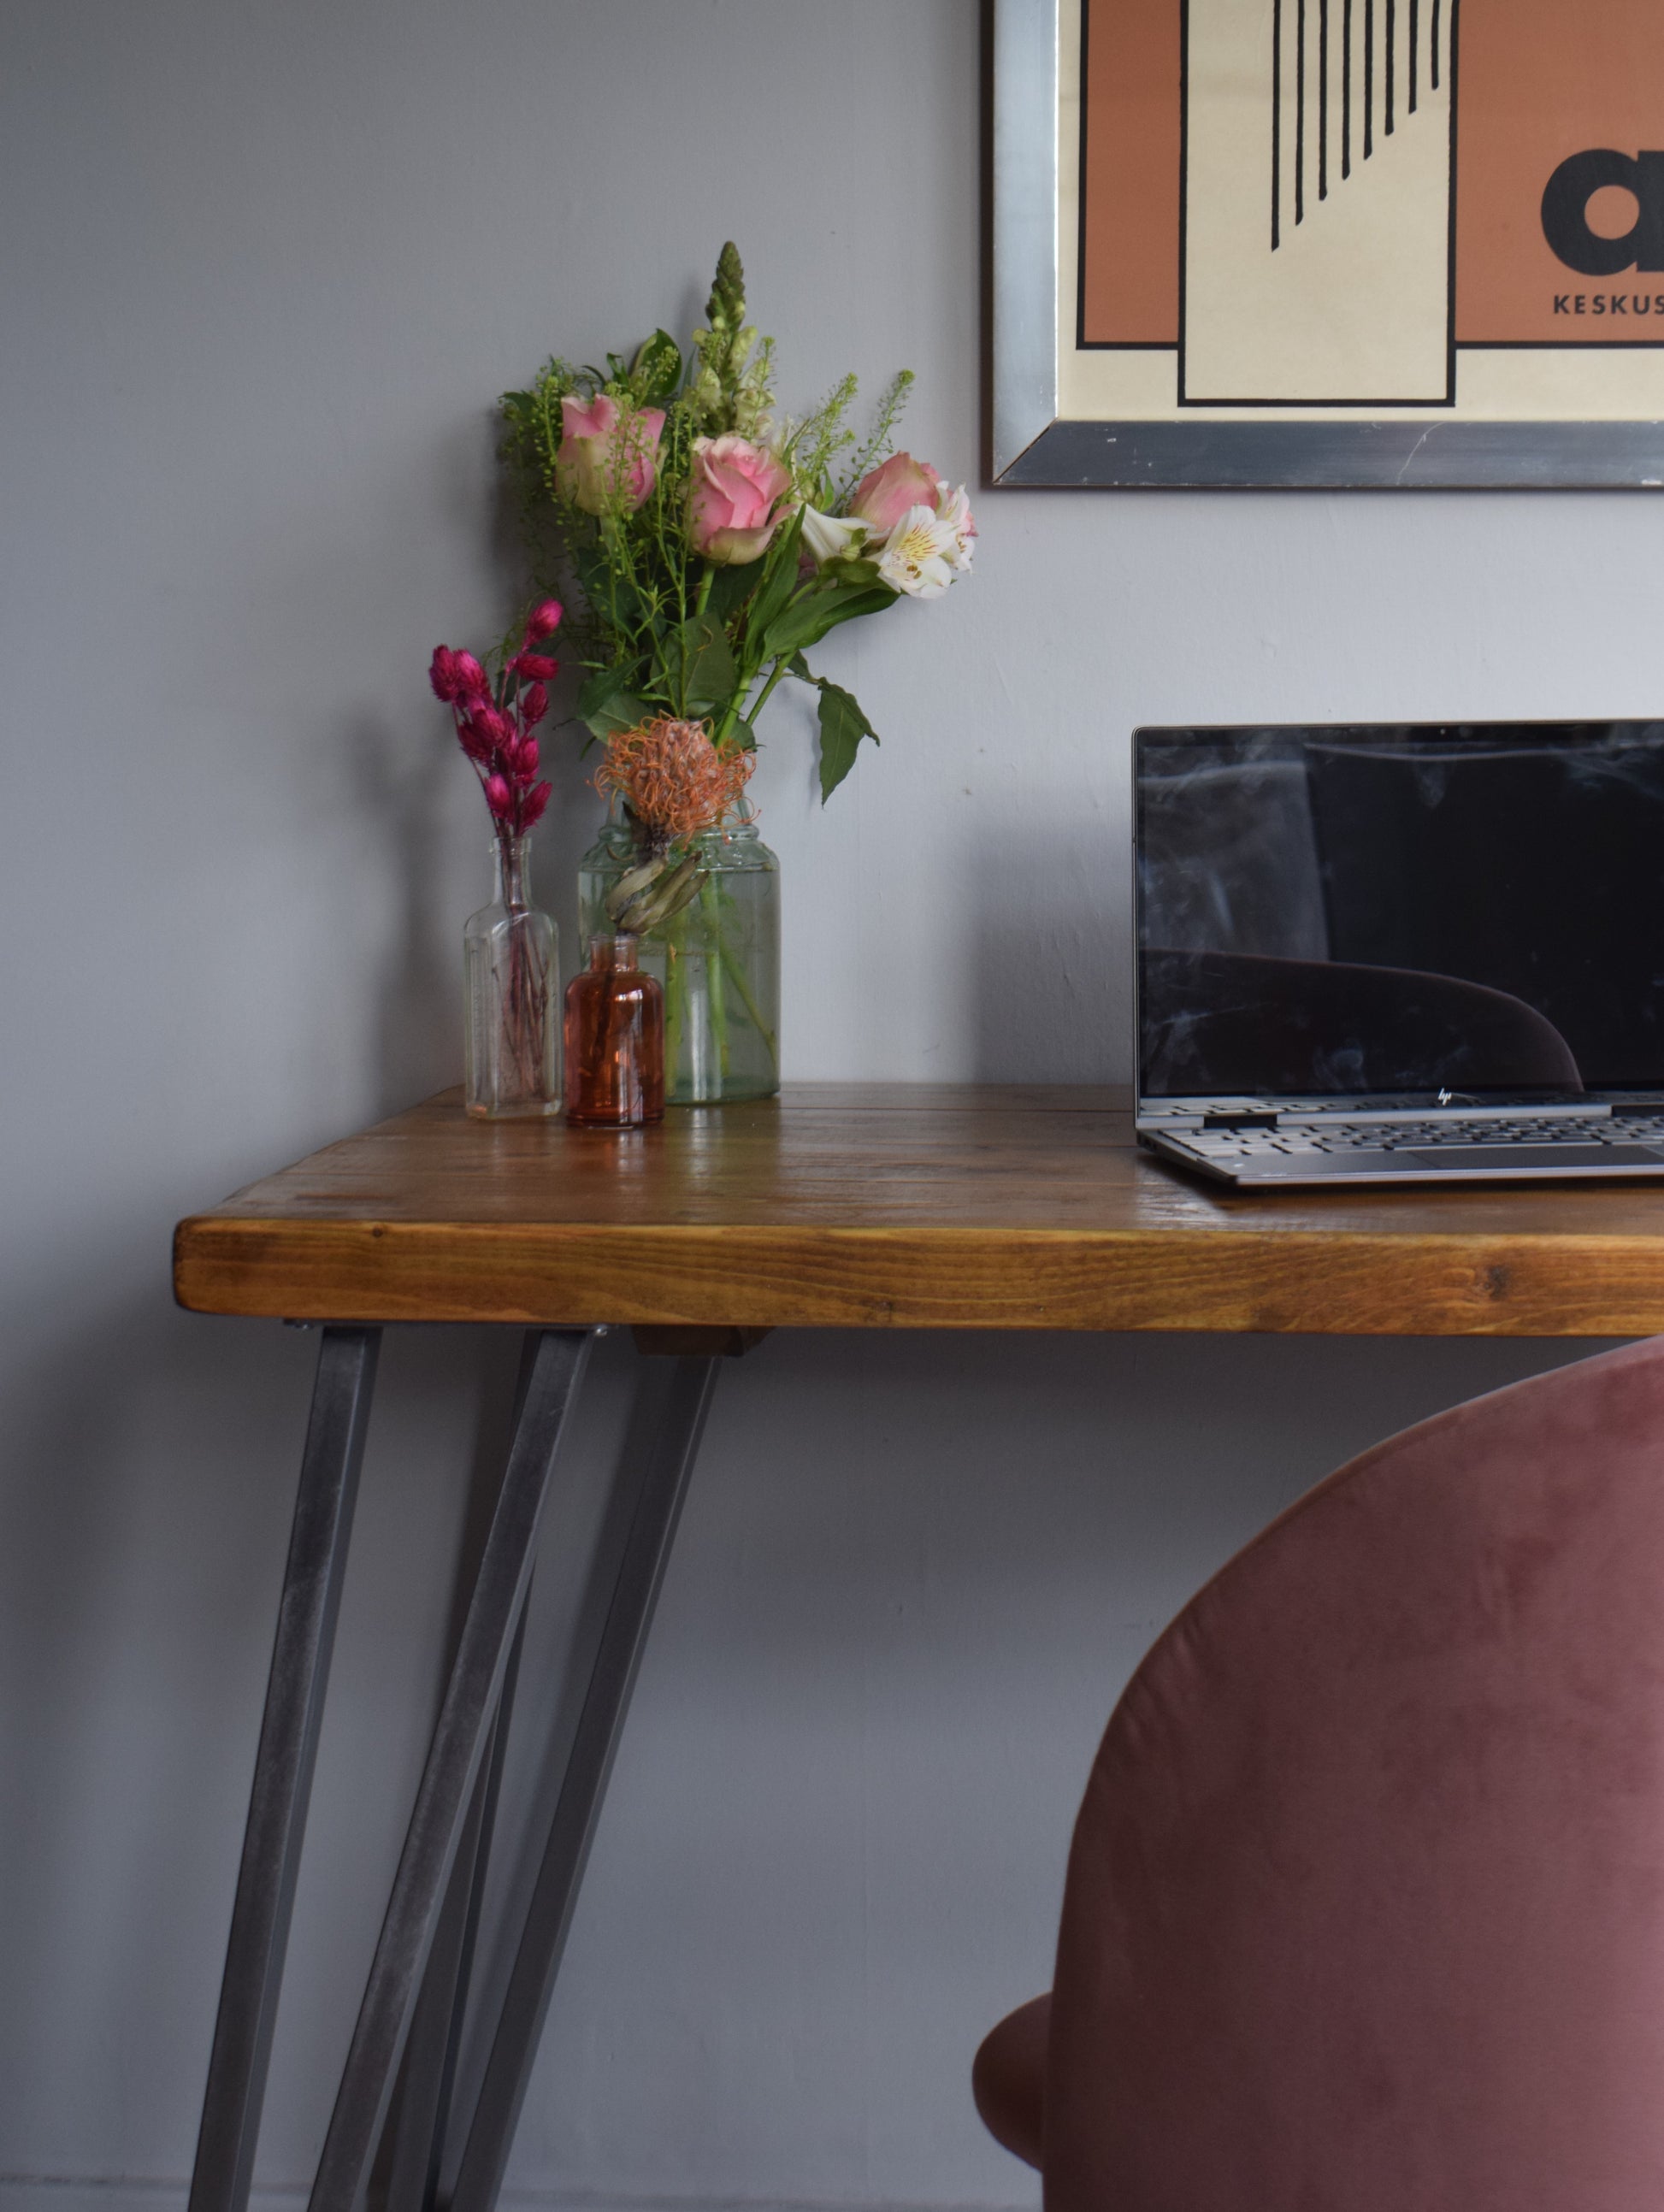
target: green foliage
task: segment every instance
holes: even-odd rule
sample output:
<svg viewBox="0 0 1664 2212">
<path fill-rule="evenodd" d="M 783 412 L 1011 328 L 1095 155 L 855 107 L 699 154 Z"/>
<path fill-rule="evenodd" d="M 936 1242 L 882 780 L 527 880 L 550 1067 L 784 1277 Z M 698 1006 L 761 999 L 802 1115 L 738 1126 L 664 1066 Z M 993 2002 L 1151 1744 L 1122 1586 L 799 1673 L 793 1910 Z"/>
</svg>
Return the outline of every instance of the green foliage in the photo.
<svg viewBox="0 0 1664 2212">
<path fill-rule="evenodd" d="M 666 635 L 661 646 L 667 706 L 681 719 L 699 718 L 726 706 L 738 684 L 738 670 L 721 623 L 708 612 L 690 617 Z"/>
<path fill-rule="evenodd" d="M 889 453 L 894 444 L 894 434 L 915 379 L 912 370 L 900 370 L 883 393 L 869 434 L 844 468 L 835 495 L 840 505 L 847 499 L 865 476 Z"/>
<path fill-rule="evenodd" d="M 818 714 L 820 733 L 819 775 L 823 805 L 853 768 L 861 738 L 870 737 L 876 744 L 879 738 L 851 693 L 824 679 L 817 679 L 821 696 Z"/>
<path fill-rule="evenodd" d="M 665 405 L 673 398 L 682 381 L 683 362 L 680 348 L 670 335 L 659 328 L 639 349 L 630 375 L 631 390 L 639 405 Z"/>
<path fill-rule="evenodd" d="M 819 641 L 834 628 L 852 618 L 881 611 L 896 602 L 898 593 L 878 580 L 869 563 L 850 563 L 843 574 L 829 567 L 813 586 L 799 596 L 771 626 L 766 641 L 766 658 L 787 662 Z"/>
</svg>

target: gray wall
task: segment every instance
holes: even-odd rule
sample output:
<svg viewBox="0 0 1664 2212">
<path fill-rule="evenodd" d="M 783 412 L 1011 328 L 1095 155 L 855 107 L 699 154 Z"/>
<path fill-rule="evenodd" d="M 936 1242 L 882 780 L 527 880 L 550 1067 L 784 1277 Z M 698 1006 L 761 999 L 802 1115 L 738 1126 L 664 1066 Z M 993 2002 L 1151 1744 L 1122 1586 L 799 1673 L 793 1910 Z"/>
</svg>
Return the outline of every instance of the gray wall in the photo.
<svg viewBox="0 0 1664 2212">
<path fill-rule="evenodd" d="M 189 2162 L 309 1376 L 304 1338 L 171 1310 L 167 1233 L 175 1215 L 457 1075 L 457 937 L 486 879 L 479 805 L 422 683 L 430 646 L 489 638 L 513 581 L 492 477 L 490 400 L 556 346 L 583 358 L 696 313 L 716 246 L 736 235 L 799 406 L 842 370 L 920 372 L 909 441 L 957 479 L 979 466 L 979 13 L 972 0 L 12 0 L 0 101 L 6 802 L 0 821 L 7 1132 L 1 1284 L 0 2199 L 20 2209 L 179 2202 Z M 515 2185 L 542 2200 L 992 2206 L 1034 2201 L 1026 2175 L 980 2136 L 965 2088 L 969 2051 L 998 2011 L 1045 1984 L 1066 1831 L 1092 1746 L 1125 1674 L 1162 1620 L 1230 1549 L 1334 1461 L 1410 1419 L 1572 1352 L 1548 1345 L 777 1337 L 725 1381 L 515 2159 Z M 777 706 L 757 793 L 787 881 L 787 1071 L 797 1077 L 1090 1077 L 1125 1073 L 1125 733 L 1141 719 L 1657 712 L 1655 602 L 1664 507 L 1612 498 L 982 496 L 978 572 L 945 603 L 847 631 L 821 655 L 886 734 L 823 817 L 798 711 Z M 467 1471 L 489 1465 L 507 1353 L 462 1331 L 393 1342 L 371 1453 L 260 2169 L 263 2186 L 294 2189 L 314 2158 L 430 1708 Z M 593 1482 L 575 1478 L 543 1582 L 528 1722 L 557 1717 L 552 1674 L 593 1518 Z M 603 1473 L 627 1425 L 632 1355 L 605 1345 L 580 1458 Z M 542 871 L 569 928 L 570 866 L 598 811 L 570 761 Z M 543 1780 L 534 1724 L 513 1786 L 525 1804 Z"/>
</svg>

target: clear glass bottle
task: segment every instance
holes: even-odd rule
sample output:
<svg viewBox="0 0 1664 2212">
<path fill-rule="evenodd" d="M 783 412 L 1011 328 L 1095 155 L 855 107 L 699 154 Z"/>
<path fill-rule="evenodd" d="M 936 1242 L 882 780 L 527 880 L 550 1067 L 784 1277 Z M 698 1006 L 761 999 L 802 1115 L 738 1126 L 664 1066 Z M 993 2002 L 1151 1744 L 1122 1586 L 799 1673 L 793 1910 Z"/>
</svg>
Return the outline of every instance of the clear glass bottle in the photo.
<svg viewBox="0 0 1664 2212">
<path fill-rule="evenodd" d="M 686 849 L 700 859 L 706 877 L 697 898 L 663 925 L 642 935 L 639 956 L 643 969 L 660 981 L 665 991 L 667 1098 L 671 1104 L 701 1104 L 771 1096 L 779 1089 L 780 957 L 779 860 L 759 837 L 748 805 L 743 800 L 724 823 L 692 840 Z M 638 862 L 636 842 L 629 822 L 616 810 L 580 866 L 580 924 L 586 937 L 611 929 L 605 898 L 621 876 Z"/>
<path fill-rule="evenodd" d="M 469 919 L 465 930 L 465 1108 L 471 1115 L 496 1118 L 551 1115 L 561 1111 L 561 1079 L 557 933 L 553 921 L 530 905 L 529 838 L 500 838 L 492 848 L 496 882 L 492 902 Z"/>
<path fill-rule="evenodd" d="M 574 977 L 566 992 L 564 1021 L 567 1117 L 578 1126 L 629 1127 L 663 1120 L 665 1103 L 664 998 L 659 981 L 637 966 L 637 939 L 627 934 L 598 934 L 590 940 L 588 969 Z"/>
</svg>

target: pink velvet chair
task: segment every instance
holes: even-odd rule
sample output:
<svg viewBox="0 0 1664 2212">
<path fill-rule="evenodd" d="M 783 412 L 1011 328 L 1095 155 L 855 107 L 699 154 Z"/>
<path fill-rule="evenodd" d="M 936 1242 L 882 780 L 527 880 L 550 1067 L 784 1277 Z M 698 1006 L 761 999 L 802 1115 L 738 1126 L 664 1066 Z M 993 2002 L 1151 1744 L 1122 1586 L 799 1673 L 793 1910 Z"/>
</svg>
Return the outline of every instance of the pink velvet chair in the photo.
<svg viewBox="0 0 1664 2212">
<path fill-rule="evenodd" d="M 1054 1990 L 996 2027 L 977 2056 L 973 2087 L 998 2139 L 1042 2171 L 1047 2212 L 1658 2212 L 1664 2204 L 1664 1340 L 1588 1360 L 1456 1408 L 1382 1445 L 1328 1479 L 1230 1563 L 1159 1639 L 1120 1698 L 1091 1772 L 1068 1864 Z"/>
</svg>

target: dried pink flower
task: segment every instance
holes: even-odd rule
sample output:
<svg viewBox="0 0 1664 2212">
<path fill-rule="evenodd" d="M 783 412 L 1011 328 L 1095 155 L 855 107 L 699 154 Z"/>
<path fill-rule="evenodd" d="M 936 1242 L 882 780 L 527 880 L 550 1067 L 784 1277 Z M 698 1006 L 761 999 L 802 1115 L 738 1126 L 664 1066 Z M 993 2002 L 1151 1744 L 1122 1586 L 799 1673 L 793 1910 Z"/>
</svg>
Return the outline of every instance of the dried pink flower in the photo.
<svg viewBox="0 0 1664 2212">
<path fill-rule="evenodd" d="M 507 665 L 511 672 L 525 678 L 548 682 L 558 673 L 560 663 L 555 658 L 524 650 L 512 658 Z"/>
<path fill-rule="evenodd" d="M 440 647 L 433 657 L 428 677 L 437 696 L 451 707 L 459 744 L 477 774 L 500 839 L 523 836 L 544 813 L 550 793 L 547 783 L 533 787 L 541 757 L 536 726 L 548 712 L 548 693 L 541 679 L 527 683 L 512 680 L 527 672 L 516 664 L 521 660 L 553 669 L 555 663 L 529 653 L 510 660 L 501 682 L 501 698 L 494 697 L 486 669 L 473 656 Z M 559 618 L 559 608 L 552 600 L 533 613 L 544 625 Z"/>
<path fill-rule="evenodd" d="M 429 681 L 435 696 L 446 704 L 454 702 L 459 694 L 459 684 L 456 665 L 457 656 L 446 647 L 442 645 L 434 649 L 430 665 Z"/>
<path fill-rule="evenodd" d="M 550 598 L 541 602 L 531 610 L 526 622 L 525 636 L 528 645 L 533 644 L 553 635 L 562 623 L 563 609 L 560 602 Z"/>
</svg>

